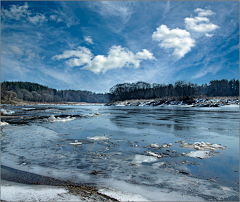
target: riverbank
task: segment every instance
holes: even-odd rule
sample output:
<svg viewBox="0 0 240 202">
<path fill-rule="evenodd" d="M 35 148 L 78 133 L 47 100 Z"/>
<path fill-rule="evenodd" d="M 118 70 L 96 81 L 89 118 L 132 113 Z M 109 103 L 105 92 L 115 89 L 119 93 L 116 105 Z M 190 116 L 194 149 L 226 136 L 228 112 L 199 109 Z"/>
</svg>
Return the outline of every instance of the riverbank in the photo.
<svg viewBox="0 0 240 202">
<path fill-rule="evenodd" d="M 2 100 L 1 99 L 1 104 L 4 105 L 23 106 L 26 105 L 101 105 L 105 103 L 95 103 L 79 102 L 40 102 L 26 101 L 19 99 L 15 99 L 13 100 L 8 100 L 10 101 Z"/>
<path fill-rule="evenodd" d="M 1 166 L 1 201 L 63 201 L 119 201 L 99 192 L 95 185 L 88 185 L 78 184 L 66 181 L 63 181 L 50 177 L 43 176 L 19 170 L 14 169 L 6 166 Z"/>
<path fill-rule="evenodd" d="M 116 101 L 111 103 L 107 103 L 106 106 L 150 106 L 154 107 L 159 106 L 159 107 L 170 106 L 168 105 L 173 106 L 173 105 L 177 106 L 196 107 L 220 107 L 226 105 L 239 105 L 239 101 L 238 97 L 209 97 L 205 98 L 194 98 L 186 100 L 168 99 L 159 99 L 139 100 L 132 100 L 120 101 Z"/>
</svg>

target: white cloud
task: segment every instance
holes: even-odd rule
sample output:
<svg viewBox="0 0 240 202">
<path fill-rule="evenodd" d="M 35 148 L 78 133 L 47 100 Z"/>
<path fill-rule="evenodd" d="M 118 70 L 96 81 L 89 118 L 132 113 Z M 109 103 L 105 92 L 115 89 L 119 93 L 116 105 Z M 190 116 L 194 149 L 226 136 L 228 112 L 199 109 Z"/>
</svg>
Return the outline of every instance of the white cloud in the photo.
<svg viewBox="0 0 240 202">
<path fill-rule="evenodd" d="M 1 15 L 3 19 L 8 19 L 21 20 L 19 19 L 24 18 L 26 19 L 32 23 L 36 25 L 36 24 L 41 23 L 47 21 L 46 16 L 42 14 L 38 14 L 38 12 L 34 17 L 30 10 L 28 10 L 29 6 L 28 5 L 26 1 L 25 4 L 22 6 L 14 5 L 10 5 L 10 9 L 9 10 L 1 8 Z"/>
<path fill-rule="evenodd" d="M 27 10 L 28 8 L 29 7 L 26 1 L 25 4 L 22 6 L 14 5 L 10 5 L 10 9 L 9 10 L 5 9 L 2 8 L 1 10 L 1 14 L 4 19 L 8 18 L 11 19 L 19 20 L 22 17 L 26 17 L 31 13 Z"/>
<path fill-rule="evenodd" d="M 21 55 L 23 54 L 23 51 L 18 47 L 13 45 L 7 44 L 6 46 L 2 46 L 2 50 L 1 53 L 3 54 L 7 54 L 14 55 L 12 54 Z"/>
<path fill-rule="evenodd" d="M 197 14 L 198 12 L 198 16 L 206 16 L 213 15 L 216 13 L 210 10 L 206 10 L 199 8 L 198 8 L 194 10 Z"/>
<path fill-rule="evenodd" d="M 188 53 L 191 49 L 191 48 L 195 46 L 195 40 L 191 38 L 190 33 L 185 30 L 180 29 L 178 28 L 170 30 L 166 25 L 162 25 L 157 28 L 157 30 L 152 35 L 152 39 L 156 41 L 160 41 L 159 46 L 165 49 L 169 49 L 173 47 L 174 51 L 172 55 L 177 59 L 183 58 L 186 53 Z"/>
<path fill-rule="evenodd" d="M 87 43 L 93 44 L 93 40 L 92 40 L 91 36 L 84 36 L 84 41 L 89 42 Z"/>
<path fill-rule="evenodd" d="M 134 6 L 135 2 L 119 1 L 100 1 L 94 4 L 96 6 L 92 7 L 95 11 L 100 13 L 101 15 L 109 17 L 113 16 L 120 17 L 122 21 L 124 24 L 128 22 L 133 12 L 133 8 L 132 7 Z"/>
<path fill-rule="evenodd" d="M 40 59 L 40 58 L 39 54 L 34 53 L 32 50 L 28 49 L 25 51 L 25 52 L 27 56 L 27 59 L 28 61 L 34 59 L 35 58 Z"/>
<path fill-rule="evenodd" d="M 42 14 L 38 14 L 35 16 L 31 17 L 29 16 L 28 18 L 30 22 L 36 25 L 36 24 L 45 22 L 46 21 L 47 21 L 46 17 Z"/>
<path fill-rule="evenodd" d="M 95 56 L 92 60 L 93 55 L 89 49 L 85 47 L 78 47 L 78 50 L 68 50 L 63 52 L 63 54 L 54 56 L 51 58 L 54 60 L 58 60 L 72 58 L 65 62 L 67 64 L 72 67 L 77 66 L 81 66 L 85 64 L 87 65 L 82 68 L 83 69 L 88 70 L 97 73 L 103 72 L 104 73 L 108 70 L 117 68 L 121 68 L 125 66 L 130 66 L 131 63 L 136 69 L 140 66 L 140 62 L 145 59 L 155 59 L 152 53 L 145 49 L 144 48 L 142 52 L 139 52 L 135 54 L 127 49 L 128 48 L 123 48 L 120 46 L 112 46 L 109 52 L 107 57 L 103 55 L 99 55 Z"/>
<path fill-rule="evenodd" d="M 206 33 L 205 35 L 208 37 L 211 37 L 215 34 L 210 34 Z"/>
<path fill-rule="evenodd" d="M 62 22 L 63 21 L 59 16 L 55 15 L 50 15 L 50 19 L 57 22 L 58 24 L 58 22 Z"/>
<path fill-rule="evenodd" d="M 128 48 L 123 48 L 120 46 L 112 46 L 109 52 L 107 57 L 106 57 L 102 55 L 97 55 L 91 62 L 88 66 L 83 67 L 83 69 L 93 71 L 91 72 L 98 73 L 102 72 L 104 73 L 108 70 L 117 68 L 121 68 L 125 66 L 130 66 L 131 64 L 136 68 L 140 67 L 140 62 L 144 59 L 155 59 L 152 53 L 145 49 L 143 49 L 143 52 L 139 52 L 135 54 L 127 49 Z"/>
<path fill-rule="evenodd" d="M 90 63 L 91 59 L 93 56 L 91 52 L 88 48 L 79 46 L 77 49 L 78 50 L 67 50 L 63 52 L 63 54 L 53 56 L 52 59 L 54 60 L 58 60 L 72 58 L 65 62 L 70 66 L 72 67 L 76 66 L 79 66 Z"/>
<path fill-rule="evenodd" d="M 205 10 L 200 8 L 196 8 L 198 9 L 193 10 L 198 13 L 198 16 L 193 18 L 192 17 L 188 17 L 184 19 L 185 23 L 186 29 L 195 31 L 196 32 L 209 32 L 214 31 L 214 30 L 219 28 L 220 27 L 212 23 L 210 23 L 209 19 L 207 17 L 203 17 L 206 16 L 216 14 L 210 10 Z"/>
<path fill-rule="evenodd" d="M 214 76 L 220 69 L 221 71 L 222 66 L 221 68 L 221 65 L 220 65 L 216 67 L 207 67 L 207 68 L 205 67 L 200 70 L 196 75 L 192 76 L 192 79 L 196 79 L 204 76 L 209 73 L 212 73 Z"/>
</svg>

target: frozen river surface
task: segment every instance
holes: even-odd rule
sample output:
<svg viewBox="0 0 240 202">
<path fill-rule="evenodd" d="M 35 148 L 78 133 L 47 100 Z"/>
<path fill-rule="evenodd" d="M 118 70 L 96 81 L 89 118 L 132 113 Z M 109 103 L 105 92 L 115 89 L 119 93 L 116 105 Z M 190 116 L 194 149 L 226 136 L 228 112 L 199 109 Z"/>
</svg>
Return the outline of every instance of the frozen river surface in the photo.
<svg viewBox="0 0 240 202">
<path fill-rule="evenodd" d="M 10 124 L 3 126 L 1 136 L 1 164 L 16 169 L 75 183 L 95 183 L 100 192 L 119 200 L 166 201 L 239 200 L 239 106 L 226 106 L 215 108 L 172 107 L 139 107 L 93 106 L 40 105 L 27 107 L 21 106 L 9 107 L 5 108 L 16 112 L 12 114 L 19 117 L 12 119 L 1 118 Z M 205 147 L 200 147 L 205 143 Z"/>
</svg>

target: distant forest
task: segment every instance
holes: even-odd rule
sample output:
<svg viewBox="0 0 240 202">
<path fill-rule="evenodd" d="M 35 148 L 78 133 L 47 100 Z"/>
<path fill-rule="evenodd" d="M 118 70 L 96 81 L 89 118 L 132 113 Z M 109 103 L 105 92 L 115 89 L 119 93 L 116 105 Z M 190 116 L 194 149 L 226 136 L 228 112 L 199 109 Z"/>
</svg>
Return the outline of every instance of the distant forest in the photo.
<svg viewBox="0 0 240 202">
<path fill-rule="evenodd" d="M 185 100 L 195 97 L 209 96 L 213 97 L 218 96 L 239 96 L 239 80 L 233 79 L 229 81 L 225 79 L 220 80 L 213 80 L 208 83 L 210 84 L 204 84 L 200 85 L 196 84 L 192 84 L 191 82 L 186 83 L 185 81 L 176 81 L 174 85 L 170 84 L 151 84 L 144 82 L 140 81 L 135 83 L 128 83 L 118 84 L 109 89 L 109 93 L 104 93 L 104 94 L 87 91 L 77 90 L 58 90 L 47 87 L 36 83 L 26 82 L 5 82 L 5 81 L 1 83 L 1 100 L 5 100 L 20 99 L 27 101 L 48 102 L 76 102 L 99 103 L 103 103 L 136 99 L 153 99 L 157 98 Z"/>
<path fill-rule="evenodd" d="M 47 87 L 36 83 L 26 82 L 2 82 L 1 85 L 1 100 L 11 100 L 15 98 L 24 100 L 25 101 L 49 102 L 60 102 L 64 101 L 71 102 L 77 102 L 98 103 L 106 103 L 108 100 L 108 94 L 104 94 L 96 93 L 88 91 L 76 90 L 58 90 Z"/>
<path fill-rule="evenodd" d="M 180 100 L 184 100 L 189 99 L 195 97 L 209 96 L 213 97 L 218 96 L 239 96 L 239 80 L 233 79 L 229 81 L 226 79 L 220 80 L 213 80 L 208 84 L 201 84 L 203 85 L 194 84 L 190 82 L 186 83 L 185 81 L 176 81 L 174 85 L 170 84 L 166 85 L 167 84 L 151 84 L 143 82 L 129 83 L 118 84 L 114 86 L 110 89 L 109 100 L 111 102 L 116 101 L 120 101 L 136 99 L 150 99 L 161 98 L 170 99 L 172 98 Z"/>
</svg>

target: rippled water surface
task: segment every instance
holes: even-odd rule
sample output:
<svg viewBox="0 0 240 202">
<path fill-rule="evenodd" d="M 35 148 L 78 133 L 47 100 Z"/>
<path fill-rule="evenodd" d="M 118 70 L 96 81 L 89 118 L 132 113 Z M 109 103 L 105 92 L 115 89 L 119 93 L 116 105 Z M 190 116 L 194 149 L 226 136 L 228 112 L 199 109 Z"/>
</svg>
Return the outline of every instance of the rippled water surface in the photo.
<svg viewBox="0 0 240 202">
<path fill-rule="evenodd" d="M 93 106 L 69 106 L 40 105 L 24 107 L 8 107 L 9 110 L 13 110 L 18 118 L 10 119 L 1 119 L 11 124 L 2 127 L 1 148 L 1 164 L 7 166 L 21 170 L 65 180 L 69 180 L 73 182 L 96 183 L 99 188 L 112 189 L 140 195 L 149 200 L 207 200 L 238 200 L 239 180 L 239 107 L 227 106 L 216 108 L 170 107 L 110 107 L 97 105 Z M 197 142 L 209 142 L 213 144 L 220 144 L 227 148 L 209 152 L 211 157 L 204 159 L 183 156 L 182 153 L 189 153 L 195 149 L 181 147 L 177 141 L 183 141 L 190 144 Z M 68 116 L 76 118 L 66 122 L 51 122 L 46 120 L 52 115 L 63 119 Z M 170 148 L 155 148 L 149 147 L 149 143 L 161 145 L 171 143 Z M 149 156 L 147 151 L 164 156 L 161 158 Z M 80 145 L 70 145 L 77 141 L 83 143 Z"/>
</svg>

